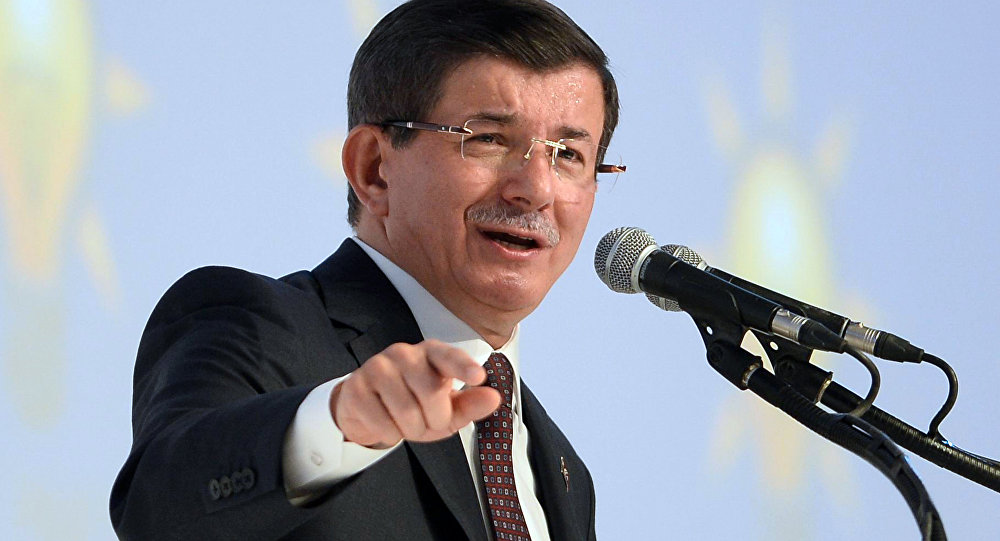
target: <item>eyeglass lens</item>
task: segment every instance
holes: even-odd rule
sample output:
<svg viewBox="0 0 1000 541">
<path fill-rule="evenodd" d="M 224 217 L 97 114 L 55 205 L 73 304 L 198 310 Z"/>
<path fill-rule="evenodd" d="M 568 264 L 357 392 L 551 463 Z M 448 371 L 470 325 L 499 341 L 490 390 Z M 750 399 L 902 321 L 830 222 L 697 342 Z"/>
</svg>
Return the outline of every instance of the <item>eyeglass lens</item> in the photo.
<svg viewBox="0 0 1000 541">
<path fill-rule="evenodd" d="M 531 159 L 533 153 L 543 151 L 547 160 L 561 179 L 581 186 L 591 186 L 595 180 L 595 168 L 594 163 L 597 157 L 597 146 L 588 141 L 571 139 L 549 140 L 527 135 L 512 124 L 488 120 L 470 120 L 463 126 L 473 133 L 462 136 L 462 146 L 461 150 L 463 158 L 476 160 L 487 166 L 498 168 L 514 165 L 522 165 L 525 160 Z"/>
</svg>

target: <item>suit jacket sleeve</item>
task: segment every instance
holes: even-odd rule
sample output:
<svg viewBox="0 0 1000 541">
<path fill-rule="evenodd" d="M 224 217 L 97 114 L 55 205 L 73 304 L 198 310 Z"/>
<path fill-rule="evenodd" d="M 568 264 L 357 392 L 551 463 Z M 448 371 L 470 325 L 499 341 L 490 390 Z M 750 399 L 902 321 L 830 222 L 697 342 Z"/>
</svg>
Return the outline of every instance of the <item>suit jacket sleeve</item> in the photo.
<svg viewBox="0 0 1000 541">
<path fill-rule="evenodd" d="M 286 430 L 305 395 L 319 383 L 355 369 L 358 364 L 339 341 L 318 299 L 286 283 L 233 269 L 207 268 L 192 272 L 180 280 L 164 296 L 152 314 L 140 342 L 134 377 L 132 450 L 114 485 L 111 500 L 111 519 L 120 538 L 159 539 L 279 538 L 310 518 L 314 510 L 296 508 L 287 502 L 281 475 L 281 450 Z"/>
</svg>

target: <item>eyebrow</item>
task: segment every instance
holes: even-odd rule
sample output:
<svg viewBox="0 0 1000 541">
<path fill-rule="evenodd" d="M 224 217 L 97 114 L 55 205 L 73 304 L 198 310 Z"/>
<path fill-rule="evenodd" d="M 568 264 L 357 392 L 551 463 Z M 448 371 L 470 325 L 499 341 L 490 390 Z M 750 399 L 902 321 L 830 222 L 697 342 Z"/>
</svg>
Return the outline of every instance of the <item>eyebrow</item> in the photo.
<svg viewBox="0 0 1000 541">
<path fill-rule="evenodd" d="M 482 120 L 495 122 L 506 125 L 511 125 L 516 123 L 520 116 L 516 113 L 500 113 L 488 111 L 480 111 L 469 117 L 469 120 Z M 583 128 L 570 126 L 562 126 L 557 131 L 560 139 L 567 139 L 588 140 L 592 139 L 590 132 Z"/>
</svg>

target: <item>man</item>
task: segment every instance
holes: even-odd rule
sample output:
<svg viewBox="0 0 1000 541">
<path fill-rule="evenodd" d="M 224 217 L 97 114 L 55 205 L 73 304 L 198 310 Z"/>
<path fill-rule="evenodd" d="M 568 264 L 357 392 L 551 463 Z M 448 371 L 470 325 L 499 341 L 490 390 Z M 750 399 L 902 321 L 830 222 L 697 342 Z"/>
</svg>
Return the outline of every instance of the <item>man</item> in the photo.
<svg viewBox="0 0 1000 541">
<path fill-rule="evenodd" d="M 598 165 L 618 119 L 617 91 L 602 50 L 562 12 L 541 0 L 413 0 L 384 17 L 361 47 L 351 72 L 348 100 L 350 131 L 343 148 L 344 169 L 350 183 L 349 220 L 357 235 L 317 268 L 274 280 L 234 269 L 208 268 L 191 272 L 170 289 L 154 310 L 140 343 L 135 372 L 132 451 L 111 492 L 111 516 L 119 537 L 139 539 L 594 539 L 594 487 L 585 466 L 528 389 L 518 378 L 517 324 L 536 307 L 576 253 L 593 206 L 597 172 L 615 168 Z"/>
</svg>

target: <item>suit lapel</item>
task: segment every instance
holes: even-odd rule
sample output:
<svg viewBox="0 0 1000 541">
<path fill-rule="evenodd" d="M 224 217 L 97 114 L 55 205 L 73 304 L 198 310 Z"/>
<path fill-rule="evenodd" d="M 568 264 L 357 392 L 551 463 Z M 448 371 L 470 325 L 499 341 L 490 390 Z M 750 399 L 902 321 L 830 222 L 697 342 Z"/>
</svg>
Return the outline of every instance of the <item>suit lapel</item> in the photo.
<svg viewBox="0 0 1000 541">
<path fill-rule="evenodd" d="M 405 302 L 379 268 L 353 240 L 345 240 L 334 254 L 311 271 L 320 286 L 320 291 L 328 316 L 335 322 L 352 328 L 360 334 L 371 334 L 368 339 L 357 342 L 362 345 L 369 343 L 371 348 L 379 341 L 397 342 L 402 341 L 417 342 L 422 339 L 415 321 Z M 359 359 L 364 360 L 385 348 L 380 348 Z"/>
<path fill-rule="evenodd" d="M 345 240 L 337 251 L 315 269 L 313 274 L 320 285 L 324 304 L 331 320 L 355 329 L 358 335 L 348 339 L 347 345 L 359 366 L 366 360 L 396 342 L 417 343 L 423 339 L 412 313 L 403 299 L 378 267 L 353 240 Z M 457 434 L 445 440 L 428 444 L 405 443 L 417 459 L 446 505 L 461 525 L 469 539 L 477 540 L 486 538 L 481 509 L 460 438 Z"/>
<path fill-rule="evenodd" d="M 456 434 L 445 440 L 427 444 L 406 442 L 406 444 L 417 458 L 432 481 L 442 499 L 454 515 L 470 540 L 487 540 L 487 535 L 481 509 L 460 437 Z"/>
<path fill-rule="evenodd" d="M 590 517 L 578 515 L 573 501 L 583 490 L 589 493 L 590 487 L 585 485 L 586 481 L 582 475 L 577 478 L 575 484 L 572 476 L 569 481 L 569 490 L 562 470 L 568 464 L 571 477 L 575 466 L 572 459 L 574 454 L 562 434 L 545 412 L 538 400 L 522 381 L 521 387 L 524 421 L 529 431 L 530 437 L 529 457 L 540 501 L 544 509 L 550 535 L 552 541 L 563 541 L 587 539 L 584 529 Z"/>
</svg>

